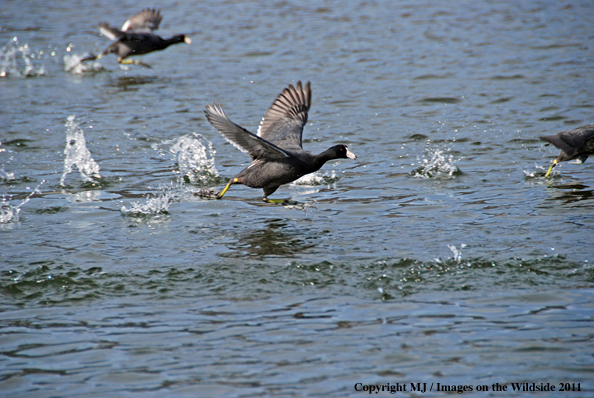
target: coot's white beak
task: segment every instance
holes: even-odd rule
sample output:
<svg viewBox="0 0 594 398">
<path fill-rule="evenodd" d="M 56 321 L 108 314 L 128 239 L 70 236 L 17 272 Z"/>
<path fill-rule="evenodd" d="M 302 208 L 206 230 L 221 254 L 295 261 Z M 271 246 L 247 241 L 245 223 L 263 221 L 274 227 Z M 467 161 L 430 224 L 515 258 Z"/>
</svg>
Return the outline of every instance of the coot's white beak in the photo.
<svg viewBox="0 0 594 398">
<path fill-rule="evenodd" d="M 346 152 L 347 150 L 346 156 L 347 158 L 352 159 L 357 159 L 356 155 L 347 148 L 349 147 L 346 147 Z"/>
<path fill-rule="evenodd" d="M 192 41 L 189 37 L 185 37 L 184 40 L 185 43 L 188 44 L 192 44 Z"/>
</svg>

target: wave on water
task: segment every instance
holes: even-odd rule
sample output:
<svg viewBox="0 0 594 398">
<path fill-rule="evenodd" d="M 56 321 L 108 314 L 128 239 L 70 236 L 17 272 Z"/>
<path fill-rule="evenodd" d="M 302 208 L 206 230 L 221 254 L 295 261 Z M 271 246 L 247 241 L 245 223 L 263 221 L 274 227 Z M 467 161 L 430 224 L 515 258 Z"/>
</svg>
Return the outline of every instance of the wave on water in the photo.
<svg viewBox="0 0 594 398">
<path fill-rule="evenodd" d="M 91 152 L 87 149 L 84 131 L 74 122 L 75 116 L 73 115 L 68 117 L 66 124 L 66 145 L 64 151 L 65 156 L 64 163 L 64 171 L 59 184 L 63 186 L 67 175 L 72 172 L 73 166 L 76 166 L 85 182 L 92 182 L 102 177 L 99 173 L 100 167 L 91 156 Z"/>
<path fill-rule="evenodd" d="M 455 164 L 458 160 L 454 160 L 452 155 L 446 154 L 447 150 L 442 150 L 434 148 L 427 148 L 426 150 L 427 158 L 419 159 L 420 165 L 410 173 L 414 178 L 437 179 L 441 180 L 454 178 L 457 175 L 461 173 L 459 169 Z"/>
<path fill-rule="evenodd" d="M 27 77 L 46 75 L 45 66 L 41 60 L 45 54 L 43 50 L 36 52 L 31 50 L 28 44 L 20 45 L 16 36 L 0 49 L 0 77 L 14 76 Z M 55 52 L 51 52 L 50 55 L 55 57 Z"/>
<path fill-rule="evenodd" d="M 171 154 L 178 167 L 174 172 L 178 175 L 178 182 L 181 184 L 186 183 L 199 185 L 203 186 L 217 184 L 221 182 L 218 171 L 215 165 L 215 156 L 216 152 L 213 148 L 212 143 L 200 134 L 195 133 L 185 135 L 153 145 L 153 149 Z"/>
</svg>

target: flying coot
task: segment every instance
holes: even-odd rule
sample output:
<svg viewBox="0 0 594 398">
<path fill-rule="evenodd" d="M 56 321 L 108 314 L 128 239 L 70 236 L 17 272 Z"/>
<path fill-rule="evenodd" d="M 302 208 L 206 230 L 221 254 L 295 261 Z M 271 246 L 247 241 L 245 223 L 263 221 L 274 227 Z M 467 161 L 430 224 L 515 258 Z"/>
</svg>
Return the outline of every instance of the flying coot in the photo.
<svg viewBox="0 0 594 398">
<path fill-rule="evenodd" d="M 231 121 L 225 114 L 220 105 L 206 106 L 205 114 L 209 122 L 232 144 L 241 151 L 249 154 L 253 160 L 248 167 L 232 178 L 216 199 L 221 199 L 232 184 L 241 184 L 254 188 L 263 188 L 264 193 L 263 200 L 270 203 L 282 203 L 284 200 L 273 200 L 266 198 L 275 192 L 279 186 L 294 181 L 307 174 L 317 171 L 329 160 L 345 158 L 356 159 L 355 155 L 344 145 L 336 145 L 317 155 L 312 155 L 302 149 L 302 131 L 308 119 L 308 113 L 311 103 L 311 90 L 309 81 L 304 88 L 299 80 L 295 87 L 291 84 L 279 94 L 266 113 L 261 122 L 256 135 Z"/>
<path fill-rule="evenodd" d="M 182 34 L 176 35 L 168 39 L 164 39 L 152 32 L 158 28 L 162 18 L 160 11 L 153 9 L 146 9 L 126 20 L 121 29 L 111 27 L 106 23 L 101 23 L 99 27 L 101 34 L 114 41 L 98 56 L 92 55 L 81 60 L 81 62 L 97 59 L 112 53 L 116 54 L 118 58 L 118 62 L 122 64 L 135 64 L 150 67 L 149 65 L 137 60 L 126 60 L 127 57 L 146 54 L 155 51 L 162 50 L 174 44 L 182 43 L 191 44 L 191 39 Z"/>
</svg>

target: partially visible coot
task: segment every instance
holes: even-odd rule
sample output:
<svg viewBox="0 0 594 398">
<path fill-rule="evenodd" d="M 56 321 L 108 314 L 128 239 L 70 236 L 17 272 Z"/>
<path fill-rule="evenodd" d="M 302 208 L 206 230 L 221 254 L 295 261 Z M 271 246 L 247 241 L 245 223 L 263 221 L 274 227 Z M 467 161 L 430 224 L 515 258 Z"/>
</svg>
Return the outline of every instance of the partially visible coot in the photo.
<svg viewBox="0 0 594 398">
<path fill-rule="evenodd" d="M 205 114 L 209 122 L 231 143 L 241 151 L 249 154 L 253 160 L 248 167 L 232 178 L 216 199 L 221 198 L 232 184 L 241 184 L 254 188 L 263 188 L 264 193 L 263 202 L 280 203 L 283 200 L 273 200 L 266 198 L 276 191 L 279 186 L 296 180 L 304 175 L 318 171 L 328 160 L 344 158 L 356 159 L 355 155 L 344 145 L 336 145 L 317 155 L 312 155 L 302 149 L 302 132 L 308 118 L 312 95 L 309 81 L 304 88 L 299 80 L 295 87 L 291 84 L 279 94 L 266 113 L 260 124 L 257 136 L 229 120 L 220 106 L 206 106 Z"/>
<path fill-rule="evenodd" d="M 150 67 L 149 65 L 137 60 L 126 60 L 127 57 L 141 55 L 155 51 L 162 50 L 174 44 L 183 43 L 192 44 L 191 39 L 182 34 L 176 35 L 168 39 L 164 39 L 152 32 L 158 28 L 162 18 L 160 11 L 153 9 L 146 9 L 128 19 L 124 24 L 121 29 L 111 27 L 106 23 L 101 23 L 99 27 L 101 34 L 114 41 L 98 56 L 90 56 L 81 60 L 81 62 L 97 59 L 109 54 L 114 53 L 118 58 L 118 62 L 122 64 L 135 64 Z"/>
<path fill-rule="evenodd" d="M 541 136 L 540 139 L 552 144 L 562 150 L 558 157 L 554 160 L 545 175 L 545 177 L 549 177 L 553 168 L 560 162 L 578 159 L 580 163 L 585 162 L 589 155 L 594 155 L 594 124 L 583 126 L 570 131 L 557 133 L 556 135 L 545 136 Z"/>
</svg>

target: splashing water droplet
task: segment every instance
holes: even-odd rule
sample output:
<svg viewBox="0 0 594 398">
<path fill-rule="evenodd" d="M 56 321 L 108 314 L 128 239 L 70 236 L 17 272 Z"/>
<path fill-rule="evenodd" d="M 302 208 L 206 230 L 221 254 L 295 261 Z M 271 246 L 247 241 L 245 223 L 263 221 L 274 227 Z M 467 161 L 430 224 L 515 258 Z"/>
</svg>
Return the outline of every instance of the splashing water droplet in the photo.
<svg viewBox="0 0 594 398">
<path fill-rule="evenodd" d="M 314 186 L 326 185 L 330 185 L 336 182 L 340 179 L 337 175 L 335 170 L 332 170 L 330 175 L 327 174 L 320 171 L 305 175 L 300 178 L 291 184 L 297 185 Z"/>
<path fill-rule="evenodd" d="M 90 152 L 86 146 L 86 141 L 83 130 L 74 122 L 75 116 L 73 115 L 68 117 L 66 125 L 66 145 L 64 151 L 65 156 L 64 163 L 64 171 L 59 184 L 63 186 L 67 175 L 72 171 L 72 167 L 76 166 L 85 182 L 91 182 L 101 177 L 99 173 L 100 167 L 93 159 Z"/>
<path fill-rule="evenodd" d="M 31 54 L 31 50 L 28 44 L 21 46 L 19 46 L 17 37 L 15 37 L 0 49 L 0 77 L 6 77 L 10 75 L 22 77 L 37 76 L 46 74 L 44 65 L 36 66 L 32 60 L 36 58 L 34 54 Z"/>
<path fill-rule="evenodd" d="M 73 74 L 96 73 L 104 70 L 104 67 L 96 60 L 92 59 L 93 55 L 88 53 L 86 54 L 80 55 L 72 53 L 73 54 L 68 54 L 63 57 L 65 71 Z M 80 62 L 84 60 L 86 62 Z"/>
<path fill-rule="evenodd" d="M 41 193 L 39 188 L 45 183 L 45 179 L 39 184 L 38 184 L 32 192 L 17 206 L 13 206 L 7 201 L 5 197 L 2 197 L 2 201 L 0 203 L 0 224 L 5 224 L 13 222 L 18 222 L 20 218 L 19 215 L 20 215 L 21 207 L 31 200 L 30 199 L 33 195 Z"/>
<path fill-rule="evenodd" d="M 456 160 L 453 160 L 453 156 L 445 153 L 448 150 L 443 150 L 427 148 L 426 152 L 429 158 L 422 159 L 420 166 L 411 172 L 412 176 L 417 178 L 436 179 L 450 179 L 460 172 L 457 166 L 455 166 Z"/>
<path fill-rule="evenodd" d="M 160 144 L 153 145 L 153 149 L 157 150 L 166 151 L 172 154 L 178 166 L 180 177 L 179 183 L 189 183 L 202 185 L 215 184 L 219 182 L 219 173 L 215 166 L 215 152 L 210 141 L 198 133 L 184 135 L 174 139 L 165 141 Z M 160 147 L 164 145 L 170 147 L 164 150 Z"/>
<path fill-rule="evenodd" d="M 459 264 L 461 262 L 462 258 L 462 249 L 468 245 L 465 244 L 461 244 L 460 247 L 460 249 L 457 249 L 455 245 L 447 245 L 449 249 L 453 252 L 455 261 Z"/>
<path fill-rule="evenodd" d="M 170 185 L 164 185 L 159 188 L 159 192 L 155 193 L 147 194 L 145 202 L 135 201 L 137 202 L 132 202 L 130 207 L 123 206 L 120 210 L 123 215 L 133 217 L 154 216 L 162 214 L 167 214 L 170 204 L 179 200 L 184 195 L 185 191 L 180 191 L 180 186 Z"/>
</svg>

